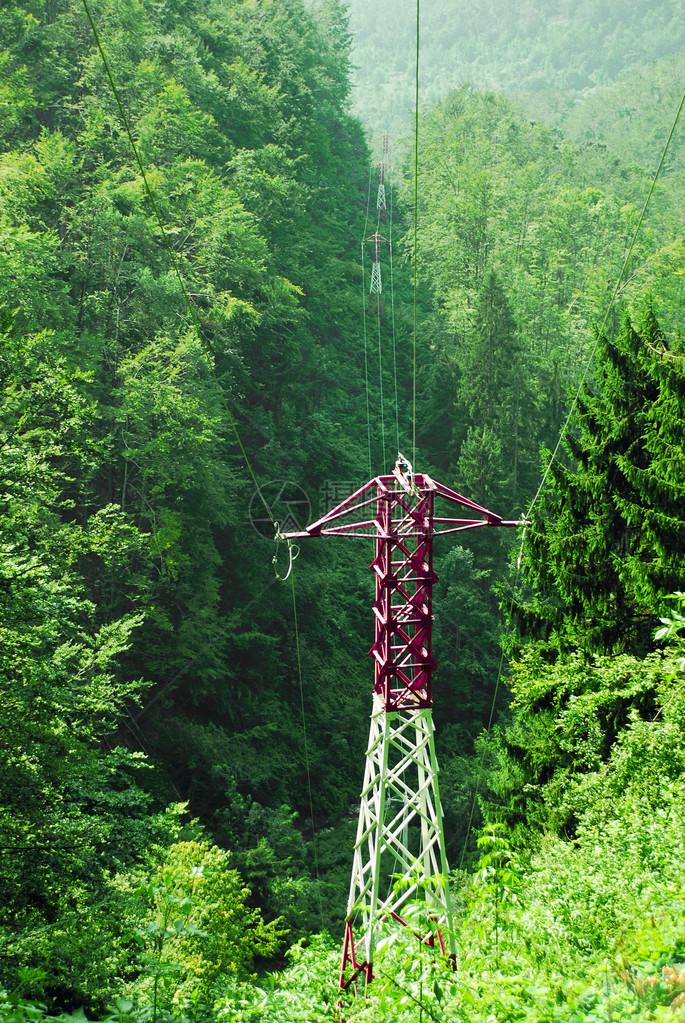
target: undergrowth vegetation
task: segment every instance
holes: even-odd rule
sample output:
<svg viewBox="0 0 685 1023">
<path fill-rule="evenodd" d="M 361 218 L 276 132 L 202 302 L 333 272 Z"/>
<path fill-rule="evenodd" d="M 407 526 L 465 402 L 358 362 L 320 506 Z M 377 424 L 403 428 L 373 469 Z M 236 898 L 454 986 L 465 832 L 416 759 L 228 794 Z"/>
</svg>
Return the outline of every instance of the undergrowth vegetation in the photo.
<svg viewBox="0 0 685 1023">
<path fill-rule="evenodd" d="M 120 920 L 109 931 L 136 953 L 126 957 L 130 979 L 110 984 L 110 1010 L 97 1018 L 118 1021 L 168 1020 L 283 1023 L 340 1019 L 416 1023 L 420 1020 L 502 1023 L 513 1020 L 579 1022 L 685 1020 L 685 893 L 681 879 L 685 856 L 685 802 L 682 797 L 685 696 L 685 619 L 677 609 L 660 630 L 671 645 L 660 658 L 655 713 L 646 720 L 634 712 L 604 761 L 579 774 L 564 773 L 553 782 L 553 802 L 563 800 L 575 820 L 572 829 L 541 828 L 535 817 L 516 832 L 527 836 L 524 845 L 503 821 L 487 824 L 478 840 L 480 859 L 470 876 L 456 870 L 451 879 L 455 898 L 457 955 L 455 963 L 420 944 L 409 929 L 393 928 L 379 944 L 369 991 L 338 1006 L 339 942 L 324 934 L 289 948 L 285 967 L 264 969 L 264 959 L 283 949 L 284 934 L 246 905 L 248 891 L 226 853 L 198 837 L 151 851 L 146 869 L 118 882 Z M 39 969 L 18 971 L 18 986 L 3 995 L 1 1019 L 83 1019 L 82 1011 L 56 1016 L 45 1012 L 37 996 L 47 977 Z M 100 916 L 81 937 L 87 946 L 102 927 Z M 425 903 L 416 902 L 413 913 L 425 913 Z"/>
</svg>

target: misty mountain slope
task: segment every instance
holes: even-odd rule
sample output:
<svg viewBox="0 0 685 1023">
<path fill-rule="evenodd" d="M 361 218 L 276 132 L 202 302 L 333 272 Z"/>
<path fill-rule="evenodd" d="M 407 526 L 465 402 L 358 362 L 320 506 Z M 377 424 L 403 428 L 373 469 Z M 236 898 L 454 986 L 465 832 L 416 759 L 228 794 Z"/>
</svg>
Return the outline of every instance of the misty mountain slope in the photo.
<svg viewBox="0 0 685 1023">
<path fill-rule="evenodd" d="M 560 127 L 580 102 L 642 69 L 649 75 L 649 65 L 681 53 L 685 45 L 685 27 L 680 0 L 536 0 L 514 0 L 510 3 L 493 0 L 424 0 L 420 5 L 420 102 L 437 101 L 464 81 L 513 96 L 531 117 Z M 414 104 L 416 4 L 407 0 L 350 0 L 350 27 L 354 37 L 353 63 L 356 67 L 353 98 L 354 111 L 372 132 L 388 131 L 397 136 L 408 132 L 408 116 Z"/>
</svg>

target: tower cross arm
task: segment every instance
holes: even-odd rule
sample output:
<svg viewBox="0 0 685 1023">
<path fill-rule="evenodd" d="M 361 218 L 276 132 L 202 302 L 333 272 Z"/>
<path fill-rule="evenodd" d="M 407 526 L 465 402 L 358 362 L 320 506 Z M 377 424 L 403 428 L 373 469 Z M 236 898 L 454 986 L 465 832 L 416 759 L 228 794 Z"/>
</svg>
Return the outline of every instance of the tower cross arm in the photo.
<svg viewBox="0 0 685 1023">
<path fill-rule="evenodd" d="M 332 535 L 348 535 L 387 540 L 391 534 L 386 530 L 381 512 L 390 503 L 399 514 L 396 530 L 399 537 L 415 531 L 425 536 L 434 535 L 481 527 L 520 527 L 530 524 L 525 520 L 505 520 L 501 516 L 424 474 L 403 471 L 398 464 L 392 474 L 377 476 L 361 486 L 341 502 L 302 530 L 278 534 L 278 539 L 291 540 Z M 428 495 L 442 498 L 471 512 L 473 516 L 462 518 L 434 515 L 432 499 L 429 507 L 417 498 Z M 446 529 L 435 529 L 436 524 L 451 527 Z M 363 513 L 368 509 L 371 514 L 367 518 Z"/>
<path fill-rule="evenodd" d="M 362 244 L 363 244 L 369 241 L 382 241 L 390 244 L 390 239 L 384 236 L 378 232 L 374 232 L 365 238 L 364 237 Z"/>
<path fill-rule="evenodd" d="M 377 502 L 380 476 L 367 482 L 317 520 L 311 523 L 301 531 L 280 534 L 280 539 L 297 539 L 328 535 L 342 532 L 340 525 L 335 526 L 342 519 L 366 508 L 373 508 L 375 514 Z M 348 524 L 366 528 L 374 531 L 366 535 L 376 535 L 375 530 L 376 514 L 371 518 Z"/>
</svg>

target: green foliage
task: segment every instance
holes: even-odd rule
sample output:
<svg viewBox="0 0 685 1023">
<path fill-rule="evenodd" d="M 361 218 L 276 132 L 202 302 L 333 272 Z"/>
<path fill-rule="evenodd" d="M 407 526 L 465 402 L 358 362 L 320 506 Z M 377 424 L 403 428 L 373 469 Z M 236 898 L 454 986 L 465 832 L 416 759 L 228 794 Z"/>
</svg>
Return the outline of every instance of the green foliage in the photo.
<svg viewBox="0 0 685 1023">
<path fill-rule="evenodd" d="M 539 482 L 539 446 L 555 444 L 563 419 L 567 387 L 575 384 L 590 352 L 589 329 L 605 317 L 612 284 L 620 270 L 627 236 L 633 232 L 649 181 L 612 173 L 589 153 L 564 141 L 558 133 L 529 122 L 508 99 L 464 85 L 422 116 L 420 125 L 419 214 L 421 229 L 419 272 L 433 300 L 427 334 L 430 356 L 421 362 L 421 418 L 431 425 L 422 438 L 429 459 L 454 476 L 457 489 L 478 494 L 483 501 L 513 509 L 527 506 Z M 646 292 L 662 275 L 652 260 L 656 249 L 675 241 L 673 210 L 657 202 L 640 233 L 626 270 L 623 298 L 629 306 L 643 307 Z M 664 311 L 663 334 L 669 349 L 677 350 L 678 305 Z M 407 206 L 413 202 L 413 178 L 409 174 L 400 193 Z M 497 552 L 495 562 L 500 572 L 507 553 Z"/>
<path fill-rule="evenodd" d="M 673 101 L 667 109 L 675 111 L 680 95 L 676 69 L 685 40 L 679 9 L 675 1 L 634 3 L 629 9 L 613 0 L 565 5 L 551 0 L 532 6 L 520 0 L 501 7 L 488 0 L 467 3 L 461 0 L 422 0 L 420 7 L 420 104 L 433 104 L 466 81 L 516 97 L 530 118 L 573 128 L 580 136 L 612 142 L 635 126 L 633 139 L 649 152 L 649 165 L 655 166 L 658 130 L 648 112 L 663 116 L 665 107 L 656 103 L 672 90 Z M 398 6 L 390 0 L 380 0 L 372 7 L 361 0 L 350 0 L 351 26 L 354 33 L 354 110 L 376 135 L 389 130 L 398 136 L 404 132 L 414 101 L 413 68 L 417 14 L 414 4 Z"/>
<path fill-rule="evenodd" d="M 367 156 L 361 128 L 347 114 L 349 46 L 344 12 L 338 3 L 195 2 L 107 4 L 92 12 L 164 227 L 163 237 L 80 0 L 29 1 L 2 9 L 2 151 L 0 155 L 0 301 L 17 312 L 6 320 L 0 357 L 4 581 L 0 601 L 2 615 L 5 783 L 0 786 L 0 830 L 10 849 L 0 862 L 5 891 L 2 980 L 11 983 L 15 966 L 44 964 L 46 1005 L 104 1007 L 118 976 L 130 978 L 131 870 L 152 840 L 171 841 L 174 833 L 157 809 L 183 794 L 245 870 L 266 913 L 303 932 L 321 919 L 312 843 L 303 839 L 308 804 L 289 593 L 274 583 L 269 545 L 248 522 L 253 485 L 233 436 L 223 402 L 231 409 L 259 480 L 297 478 L 315 497 L 324 480 L 355 479 L 362 370 L 356 357 L 338 370 L 358 327 L 346 293 L 355 289 Z M 305 694 L 316 740 L 310 747 L 321 817 L 346 811 L 355 792 L 354 774 L 340 782 L 335 758 L 362 752 L 356 724 L 366 707 L 354 653 L 336 650 L 319 611 L 354 632 L 367 597 L 361 582 L 352 605 L 334 589 L 321 601 L 326 555 L 313 555 L 314 572 L 299 598 L 313 626 L 302 638 Z M 331 917 L 340 918 L 340 847 L 330 860 Z M 332 717 L 328 689 L 342 677 L 346 679 Z M 330 678 L 320 685 L 320 662 L 329 664 Z M 194 307 L 191 317 L 175 267 Z"/>
<path fill-rule="evenodd" d="M 293 639 L 291 594 L 271 577 L 272 547 L 249 522 L 253 486 L 224 411 L 229 405 L 259 481 L 297 480 L 312 501 L 330 484 L 359 483 L 368 428 L 375 466 L 380 460 L 380 388 L 392 391 L 389 321 L 380 324 L 381 351 L 366 382 L 357 292 L 369 159 L 361 128 L 348 114 L 350 46 L 345 5 L 335 0 L 126 0 L 98 5 L 94 15 L 164 227 L 163 237 L 80 0 L 3 4 L 0 67 L 0 504 L 0 840 L 1 1019 L 144 1020 L 334 1020 L 339 949 L 325 937 L 297 941 L 285 970 L 267 974 L 284 941 L 341 921 L 369 704 L 367 552 L 309 549 L 298 564 L 299 650 Z M 653 320 L 600 342 L 601 368 L 582 401 L 571 467 L 557 472 L 548 525 L 539 526 L 535 610 L 555 632 L 547 647 L 525 649 L 516 663 L 511 714 L 477 752 L 487 755 L 480 860 L 470 883 L 460 871 L 457 970 L 402 931 L 380 945 L 370 997 L 347 1006 L 350 1020 L 663 1019 L 681 994 L 682 914 L 682 649 L 644 655 L 659 617 L 659 642 L 681 641 L 682 607 L 667 616 L 662 594 L 681 585 L 682 383 L 680 344 L 671 335 L 682 311 L 677 175 L 666 180 L 631 260 L 624 297 L 630 307 L 652 288 L 668 341 Z M 538 445 L 553 443 L 564 416 L 564 389 L 576 380 L 641 206 L 645 164 L 658 142 L 658 128 L 644 130 L 661 94 L 636 101 L 640 80 L 626 77 L 612 96 L 630 103 L 633 145 L 611 164 L 595 142 L 620 147 L 589 99 L 583 150 L 527 119 L 508 100 L 464 86 L 421 119 L 418 429 L 423 467 L 511 517 L 538 484 Z M 482 770 L 471 756 L 475 734 L 488 722 L 501 628 L 491 586 L 506 568 L 509 540 L 476 538 L 440 553 L 435 652 L 443 665 L 436 703 L 446 817 L 458 847 Z M 532 65 L 516 77 L 533 90 L 540 48 L 551 42 L 556 71 L 571 91 L 614 80 L 626 60 L 626 33 L 645 25 L 642 9 L 622 18 L 606 3 L 592 28 L 583 5 L 564 22 L 513 5 L 502 20 L 477 3 L 468 16 L 528 39 Z M 395 308 L 400 411 L 410 405 L 411 245 L 402 208 L 396 210 Z M 611 38 L 611 68 L 577 60 L 586 38 Z M 180 831 L 183 805 L 161 812 L 175 792 L 212 837 Z M 461 52 L 458 11 L 440 24 L 445 53 Z M 400 198 L 410 210 L 414 185 L 407 174 Z M 392 32 L 401 35 L 404 13 L 393 9 Z M 661 50 L 679 45 L 676 22 Z M 383 4 L 363 13 L 383 21 Z"/>
<path fill-rule="evenodd" d="M 374 979 L 365 998 L 352 999 L 345 1007 L 345 1018 L 361 1020 L 492 1022 L 496 1020 L 594 1021 L 678 1019 L 677 1011 L 682 1002 L 683 909 L 679 881 L 683 836 L 683 810 L 679 792 L 682 774 L 677 782 L 658 783 L 658 791 L 645 800 L 638 784 L 625 786 L 610 766 L 596 778 L 594 799 L 580 815 L 576 841 L 548 836 L 532 855 L 520 855 L 503 824 L 487 827 L 480 842 L 484 852 L 465 907 L 457 923 L 457 964 L 419 943 L 410 928 L 393 928 L 379 945 L 374 963 Z M 329 1019 L 327 989 L 335 968 L 318 944 L 274 980 L 266 1004 L 277 1020 L 280 1007 L 288 1003 L 289 1018 Z M 256 997 L 250 1006 L 244 1001 L 229 1019 L 245 1021 L 260 1003 Z M 652 728 L 660 732 L 662 724 L 652 721 Z M 415 912 L 425 912 L 425 904 L 419 904 Z"/>
<path fill-rule="evenodd" d="M 338 941 L 334 942 L 326 935 L 314 936 L 309 946 L 294 945 L 287 954 L 291 964 L 283 973 L 262 977 L 256 986 L 234 985 L 224 1002 L 216 1006 L 216 1017 L 226 1023 L 256 1023 L 263 1020 L 275 1023 L 290 1023 L 296 1021 L 319 1023 L 340 1019 L 337 1004 L 339 994 L 336 983 L 340 956 Z"/>
<path fill-rule="evenodd" d="M 522 882 L 518 856 L 512 849 L 506 835 L 506 827 L 499 823 L 487 825 L 477 842 L 479 848 L 483 850 L 473 875 L 472 904 L 468 920 L 473 929 L 474 937 L 487 942 L 494 934 L 494 967 L 498 969 L 500 960 L 500 930 L 511 940 L 516 941 L 517 935 L 515 924 L 517 913 L 520 917 L 519 890 Z"/>
<path fill-rule="evenodd" d="M 146 912 L 142 927 L 138 926 L 136 934 L 143 947 L 141 977 L 127 989 L 127 994 L 140 1009 L 151 1006 L 153 1020 L 162 1012 L 172 1018 L 176 1012 L 193 1012 L 193 1006 L 211 1006 L 226 986 L 249 977 L 256 957 L 273 957 L 284 938 L 276 923 L 265 925 L 259 912 L 246 906 L 249 893 L 236 869 L 230 866 L 230 854 L 204 841 L 184 841 L 158 851 L 153 868 L 141 890 Z"/>
<path fill-rule="evenodd" d="M 599 362 L 597 386 L 584 389 L 565 445 L 575 464 L 552 463 L 550 475 L 554 485 L 528 537 L 526 571 L 540 596 L 519 618 L 533 635 L 550 636 L 552 649 L 571 644 L 593 650 L 645 652 L 650 647 L 661 595 L 679 588 L 683 575 L 679 553 L 683 534 L 680 461 L 683 444 L 682 429 L 683 363 L 678 342 L 671 350 L 649 309 L 637 331 L 627 317 L 614 341 L 598 338 Z"/>
<path fill-rule="evenodd" d="M 3 339 L 0 405 L 3 515 L 0 521 L 0 545 L 3 551 L 0 605 L 1 664 L 0 757 L 2 764 L 0 791 L 0 871 L 4 896 L 0 925 L 4 981 L 8 982 L 17 966 L 41 965 L 47 982 L 84 998 L 117 959 L 107 962 L 113 937 L 107 923 L 83 933 L 82 926 L 92 906 L 116 902 L 108 874 L 138 855 L 162 826 L 144 789 L 145 758 L 116 744 L 116 724 L 126 706 L 139 699 L 144 687 L 139 680 L 126 678 L 120 663 L 143 619 L 136 613 L 108 616 L 89 598 L 82 567 L 125 554 L 113 548 L 122 519 L 110 508 L 94 513 L 85 527 L 72 514 L 77 473 L 87 472 L 98 451 L 89 434 L 93 411 L 82 395 L 83 375 L 69 370 L 51 351 L 52 339 L 44 334 L 24 338 L 15 336 L 10 316 Z M 99 946 L 105 961 L 90 958 Z"/>
<path fill-rule="evenodd" d="M 681 672 L 685 671 L 685 660 L 683 648 L 685 644 L 685 617 L 678 608 L 685 608 L 685 596 L 683 592 L 678 591 L 671 596 L 677 601 L 678 607 L 672 609 L 670 616 L 659 618 L 663 626 L 655 632 L 655 641 L 669 641 L 669 645 L 677 645 L 680 649 L 676 662 L 677 670 Z"/>
</svg>

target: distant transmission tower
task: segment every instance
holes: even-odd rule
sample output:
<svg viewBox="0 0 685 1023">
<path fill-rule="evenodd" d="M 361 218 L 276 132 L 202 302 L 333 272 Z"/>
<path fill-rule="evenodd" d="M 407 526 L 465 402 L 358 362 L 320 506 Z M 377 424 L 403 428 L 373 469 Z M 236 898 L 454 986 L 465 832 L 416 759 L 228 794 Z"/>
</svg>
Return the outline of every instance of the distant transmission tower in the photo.
<svg viewBox="0 0 685 1023">
<path fill-rule="evenodd" d="M 378 181 L 377 202 L 376 206 L 378 219 L 385 222 L 387 219 L 387 206 L 385 188 L 385 173 L 388 166 L 389 152 L 389 135 L 383 134 L 382 153 L 378 168 Z"/>
<path fill-rule="evenodd" d="M 372 273 L 371 278 L 367 314 L 371 311 L 373 299 L 373 295 L 378 295 L 378 308 L 379 316 L 383 316 L 383 301 L 381 271 L 380 261 L 381 243 L 385 242 L 389 244 L 389 240 L 376 231 L 363 240 L 362 245 L 362 250 L 366 242 L 372 242 Z"/>
<path fill-rule="evenodd" d="M 375 477 L 304 531 L 285 534 L 289 539 L 339 535 L 375 540 L 376 554 L 371 566 L 376 579 L 375 640 L 370 652 L 375 664 L 373 705 L 352 870 L 339 984 L 341 989 L 355 988 L 361 978 L 367 986 L 373 978 L 373 956 L 380 932 L 387 927 L 405 926 L 408 904 L 417 898 L 426 902 L 426 923 L 418 938 L 429 946 L 437 944 L 443 954 L 455 954 L 444 830 L 433 732 L 431 678 L 435 666 L 431 650 L 433 565 L 434 536 L 482 527 L 514 526 L 521 523 L 506 520 L 423 474 L 416 474 L 401 454 L 392 474 Z M 467 510 L 468 518 L 436 516 L 434 507 L 436 497 Z M 389 876 L 394 874 L 398 883 L 388 884 Z"/>
</svg>

